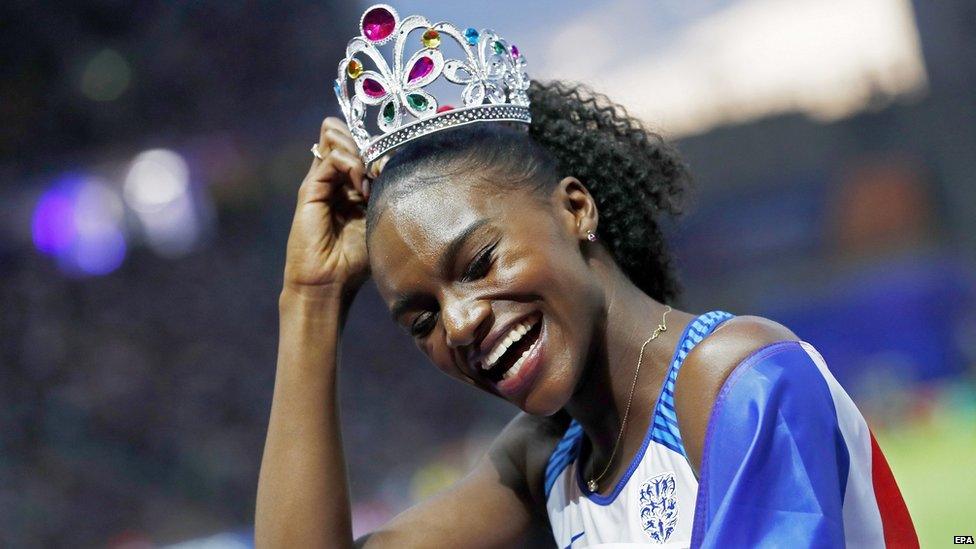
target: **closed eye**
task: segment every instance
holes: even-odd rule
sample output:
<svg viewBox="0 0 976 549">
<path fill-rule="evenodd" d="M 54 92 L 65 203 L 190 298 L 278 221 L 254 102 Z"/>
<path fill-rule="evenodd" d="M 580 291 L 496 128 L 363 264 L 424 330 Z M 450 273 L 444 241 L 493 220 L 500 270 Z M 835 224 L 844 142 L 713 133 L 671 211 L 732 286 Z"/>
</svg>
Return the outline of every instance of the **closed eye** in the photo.
<svg viewBox="0 0 976 549">
<path fill-rule="evenodd" d="M 483 249 L 468 267 L 461 279 L 462 282 L 468 282 L 482 278 L 487 275 L 492 263 L 493 257 L 493 253 L 497 246 L 497 242 Z"/>
<path fill-rule="evenodd" d="M 410 335 L 416 338 L 423 337 L 429 334 L 436 323 L 436 313 L 429 311 L 425 311 L 418 315 L 413 321 L 410 326 Z"/>
</svg>

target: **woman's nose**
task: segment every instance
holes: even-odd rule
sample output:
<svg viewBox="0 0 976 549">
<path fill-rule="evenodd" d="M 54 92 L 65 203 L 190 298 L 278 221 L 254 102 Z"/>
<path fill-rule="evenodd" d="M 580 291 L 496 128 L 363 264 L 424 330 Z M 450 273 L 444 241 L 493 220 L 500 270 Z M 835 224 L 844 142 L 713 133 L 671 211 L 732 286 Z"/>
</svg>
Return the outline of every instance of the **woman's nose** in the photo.
<svg viewBox="0 0 976 549">
<path fill-rule="evenodd" d="M 446 337 L 446 344 L 452 348 L 463 348 L 477 343 L 485 334 L 491 311 L 490 304 L 484 300 L 470 299 L 456 299 L 446 303 L 442 310 L 442 316 Z"/>
</svg>

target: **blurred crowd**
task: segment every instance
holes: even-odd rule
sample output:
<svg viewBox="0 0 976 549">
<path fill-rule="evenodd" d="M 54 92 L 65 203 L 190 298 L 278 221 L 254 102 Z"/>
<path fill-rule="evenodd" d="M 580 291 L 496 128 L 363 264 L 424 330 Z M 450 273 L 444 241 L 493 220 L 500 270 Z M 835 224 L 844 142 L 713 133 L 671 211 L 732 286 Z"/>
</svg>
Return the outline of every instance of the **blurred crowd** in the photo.
<svg viewBox="0 0 976 549">
<path fill-rule="evenodd" d="M 4 264 L 1 294 L 4 347 L 2 491 L 0 506 L 5 540 L 13 545 L 44 545 L 97 544 L 151 519 L 178 533 L 193 524 L 211 529 L 249 521 L 273 370 L 275 342 L 275 279 L 259 254 L 234 252 L 236 245 L 225 252 L 201 254 L 167 265 L 148 255 L 133 259 L 118 276 L 80 281 L 61 278 L 45 261 L 29 256 L 13 258 Z"/>
</svg>

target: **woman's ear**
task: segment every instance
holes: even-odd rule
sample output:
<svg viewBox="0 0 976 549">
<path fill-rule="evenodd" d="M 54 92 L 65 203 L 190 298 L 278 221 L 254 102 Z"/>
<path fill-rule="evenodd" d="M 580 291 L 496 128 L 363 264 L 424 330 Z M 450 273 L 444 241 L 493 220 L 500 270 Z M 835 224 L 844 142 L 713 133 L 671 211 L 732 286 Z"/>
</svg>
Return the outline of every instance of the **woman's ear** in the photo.
<svg viewBox="0 0 976 549">
<path fill-rule="evenodd" d="M 576 177 L 565 177 L 558 184 L 556 190 L 556 197 L 559 207 L 567 222 L 567 230 L 577 238 L 584 240 L 594 240 L 591 236 L 596 234 L 598 225 L 598 211 L 593 197 L 582 183 Z"/>
</svg>

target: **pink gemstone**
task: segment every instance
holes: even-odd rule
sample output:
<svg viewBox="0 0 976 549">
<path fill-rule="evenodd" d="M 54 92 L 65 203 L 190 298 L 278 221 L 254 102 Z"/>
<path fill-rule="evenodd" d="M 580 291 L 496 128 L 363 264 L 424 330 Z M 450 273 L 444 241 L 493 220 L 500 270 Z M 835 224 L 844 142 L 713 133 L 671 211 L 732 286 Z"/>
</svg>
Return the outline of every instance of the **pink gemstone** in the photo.
<svg viewBox="0 0 976 549">
<path fill-rule="evenodd" d="M 443 105 L 439 107 L 438 107 L 436 111 L 438 113 L 446 112 L 454 109 L 454 107 L 450 105 Z"/>
<path fill-rule="evenodd" d="M 377 98 L 385 96 L 386 92 L 385 88 L 377 81 L 371 78 L 365 78 L 362 82 L 363 91 L 370 97 Z"/>
<path fill-rule="evenodd" d="M 520 54 L 518 48 L 513 44 L 511 47 L 511 53 L 512 57 L 516 59 L 518 58 Z"/>
<path fill-rule="evenodd" d="M 413 82 L 430 74 L 434 67 L 434 61 L 429 57 L 421 57 L 415 62 L 410 71 L 408 77 L 408 82 Z"/>
<path fill-rule="evenodd" d="M 396 24 L 396 20 L 393 14 L 388 9 L 378 6 L 368 11 L 363 17 L 362 26 L 363 33 L 365 37 L 372 41 L 380 41 L 390 36 L 394 31 Z"/>
</svg>

